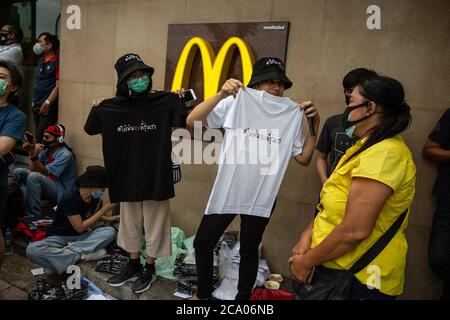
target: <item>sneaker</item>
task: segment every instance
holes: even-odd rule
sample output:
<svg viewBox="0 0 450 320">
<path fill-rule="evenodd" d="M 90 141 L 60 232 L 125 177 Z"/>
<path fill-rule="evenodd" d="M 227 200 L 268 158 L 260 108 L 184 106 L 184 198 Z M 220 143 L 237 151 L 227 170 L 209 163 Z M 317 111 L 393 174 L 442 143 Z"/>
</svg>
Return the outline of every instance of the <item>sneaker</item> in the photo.
<svg viewBox="0 0 450 320">
<path fill-rule="evenodd" d="M 146 264 L 145 266 L 134 283 L 132 289 L 135 294 L 139 294 L 149 290 L 153 282 L 155 282 L 157 278 L 155 270 L 155 265 L 154 263 L 152 264 Z"/>
<path fill-rule="evenodd" d="M 62 287 L 52 287 L 44 293 L 42 295 L 39 300 L 66 300 L 66 297 Z"/>
<path fill-rule="evenodd" d="M 62 283 L 61 286 L 67 300 L 83 300 L 88 294 L 88 288 L 83 284 L 80 285 L 82 286 L 78 289 L 69 289 L 65 283 Z"/>
<path fill-rule="evenodd" d="M 113 287 L 119 287 L 125 284 L 126 282 L 131 281 L 135 281 L 138 277 L 142 268 L 142 267 L 138 258 L 136 262 L 130 259 L 128 263 L 126 268 L 120 273 L 109 278 L 107 281 L 108 284 Z"/>
<path fill-rule="evenodd" d="M 94 261 L 99 260 L 103 258 L 107 255 L 107 251 L 104 249 L 100 249 L 90 253 L 81 255 L 81 260 L 84 262 Z"/>
</svg>

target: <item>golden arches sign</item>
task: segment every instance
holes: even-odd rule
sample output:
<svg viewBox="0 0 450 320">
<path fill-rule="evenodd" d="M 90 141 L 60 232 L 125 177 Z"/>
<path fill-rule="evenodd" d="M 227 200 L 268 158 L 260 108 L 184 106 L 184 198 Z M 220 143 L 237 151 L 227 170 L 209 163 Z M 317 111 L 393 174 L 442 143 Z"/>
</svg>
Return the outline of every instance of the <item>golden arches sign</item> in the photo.
<svg viewBox="0 0 450 320">
<path fill-rule="evenodd" d="M 230 37 L 222 46 L 219 50 L 216 56 L 212 47 L 209 42 L 199 37 L 194 37 L 187 42 L 180 56 L 176 67 L 171 90 L 175 91 L 182 88 L 188 88 L 190 75 L 195 55 L 200 51 L 203 67 L 204 95 L 205 100 L 214 95 L 219 91 L 221 85 L 226 79 L 232 57 L 236 49 L 240 52 L 242 63 L 244 86 L 250 81 L 254 60 L 254 56 L 252 50 L 248 44 L 240 38 L 236 37 Z"/>
</svg>

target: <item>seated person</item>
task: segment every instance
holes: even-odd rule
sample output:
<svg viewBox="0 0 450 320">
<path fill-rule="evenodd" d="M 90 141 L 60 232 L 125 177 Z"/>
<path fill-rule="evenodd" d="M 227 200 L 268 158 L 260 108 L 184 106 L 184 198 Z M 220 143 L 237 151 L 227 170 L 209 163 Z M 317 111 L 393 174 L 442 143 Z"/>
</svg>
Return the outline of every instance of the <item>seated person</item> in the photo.
<svg viewBox="0 0 450 320">
<path fill-rule="evenodd" d="M 92 260 L 96 257 L 100 258 L 106 254 L 105 247 L 115 239 L 116 230 L 112 227 L 101 227 L 94 230 L 88 229 L 99 220 L 111 221 L 118 220 L 119 216 L 110 217 L 104 215 L 114 208 L 113 204 L 105 202 L 99 210 L 95 211 L 106 187 L 106 170 L 100 166 L 91 166 L 76 180 L 77 190 L 66 193 L 58 204 L 54 221 L 47 231 L 47 238 L 29 244 L 26 251 L 26 255 L 29 260 L 45 267 L 61 275 L 66 272 L 68 267 L 77 263 L 80 259 L 87 261 Z"/>
<path fill-rule="evenodd" d="M 23 148 L 29 153 L 29 164 L 28 169 L 19 168 L 15 169 L 15 175 L 18 182 L 26 185 L 26 205 L 25 216 L 39 216 L 41 213 L 41 199 L 44 198 L 55 204 L 60 201 L 64 193 L 75 191 L 75 182 L 77 174 L 75 160 L 71 150 L 64 141 L 65 129 L 62 125 L 48 126 L 44 133 L 43 144 L 35 144 L 33 139 L 26 133 Z"/>
<path fill-rule="evenodd" d="M 20 186 L 15 177 L 14 170 L 15 166 L 13 164 L 9 166 L 8 175 L 7 196 L 4 226 L 7 228 L 14 228 L 18 222 L 21 217 L 23 217 L 25 211 L 24 202 L 24 198 L 22 190 Z"/>
</svg>

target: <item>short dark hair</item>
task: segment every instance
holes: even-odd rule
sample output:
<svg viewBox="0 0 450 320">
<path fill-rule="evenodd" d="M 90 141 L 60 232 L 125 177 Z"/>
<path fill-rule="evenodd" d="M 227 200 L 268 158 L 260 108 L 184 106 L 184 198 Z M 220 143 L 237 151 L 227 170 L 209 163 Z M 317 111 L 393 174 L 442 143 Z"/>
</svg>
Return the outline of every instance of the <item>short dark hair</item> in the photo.
<svg viewBox="0 0 450 320">
<path fill-rule="evenodd" d="M 59 40 L 57 36 L 49 33 L 48 32 L 44 32 L 40 34 L 37 39 L 41 38 L 39 37 L 45 36 L 45 40 L 46 42 L 50 42 L 52 45 L 52 49 L 56 54 L 59 50 L 60 44 Z"/>
<path fill-rule="evenodd" d="M 11 31 L 15 36 L 16 39 L 18 43 L 21 43 L 23 39 L 24 36 L 23 31 L 19 26 L 15 25 L 8 25 L 11 27 Z"/>
<path fill-rule="evenodd" d="M 378 74 L 374 71 L 369 69 L 363 68 L 356 68 L 345 75 L 342 82 L 344 89 L 352 89 L 358 85 L 359 85 L 366 81 L 374 78 L 378 76 Z"/>
<path fill-rule="evenodd" d="M 11 80 L 13 86 L 17 87 L 16 92 L 19 90 L 22 85 L 23 79 L 22 81 L 22 76 L 19 70 L 14 64 L 5 61 L 1 61 L 0 59 L 0 67 L 4 68 L 8 70 L 10 74 Z"/>
<path fill-rule="evenodd" d="M 380 113 L 382 119 L 381 123 L 371 129 L 369 137 L 362 147 L 350 157 L 347 161 L 382 140 L 390 138 L 406 130 L 410 125 L 412 120 L 411 117 L 410 107 L 405 100 L 405 92 L 401 83 L 397 80 L 389 77 L 379 76 L 365 81 L 357 87 L 360 94 L 368 101 L 372 101 L 379 105 L 382 110 Z"/>
<path fill-rule="evenodd" d="M 88 166 L 85 172 L 76 179 L 76 184 L 78 187 L 93 188 L 107 188 L 107 176 L 106 169 L 102 166 Z"/>
</svg>

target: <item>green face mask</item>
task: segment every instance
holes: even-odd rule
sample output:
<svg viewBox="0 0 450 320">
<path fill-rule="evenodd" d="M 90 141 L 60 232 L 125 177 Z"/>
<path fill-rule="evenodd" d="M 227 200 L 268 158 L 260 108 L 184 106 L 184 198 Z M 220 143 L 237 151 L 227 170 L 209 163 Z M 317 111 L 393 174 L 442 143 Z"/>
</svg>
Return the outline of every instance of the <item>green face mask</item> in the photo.
<svg viewBox="0 0 450 320">
<path fill-rule="evenodd" d="M 8 86 L 8 84 L 4 79 L 0 79 L 0 96 L 4 96 L 3 95 L 7 94 L 7 90 L 6 90 Z"/>
<path fill-rule="evenodd" d="M 148 75 L 145 75 L 145 76 L 135 79 L 127 81 L 127 84 L 128 88 L 134 92 L 139 93 L 141 93 L 147 90 L 148 87 L 150 82 L 150 79 Z"/>
</svg>

